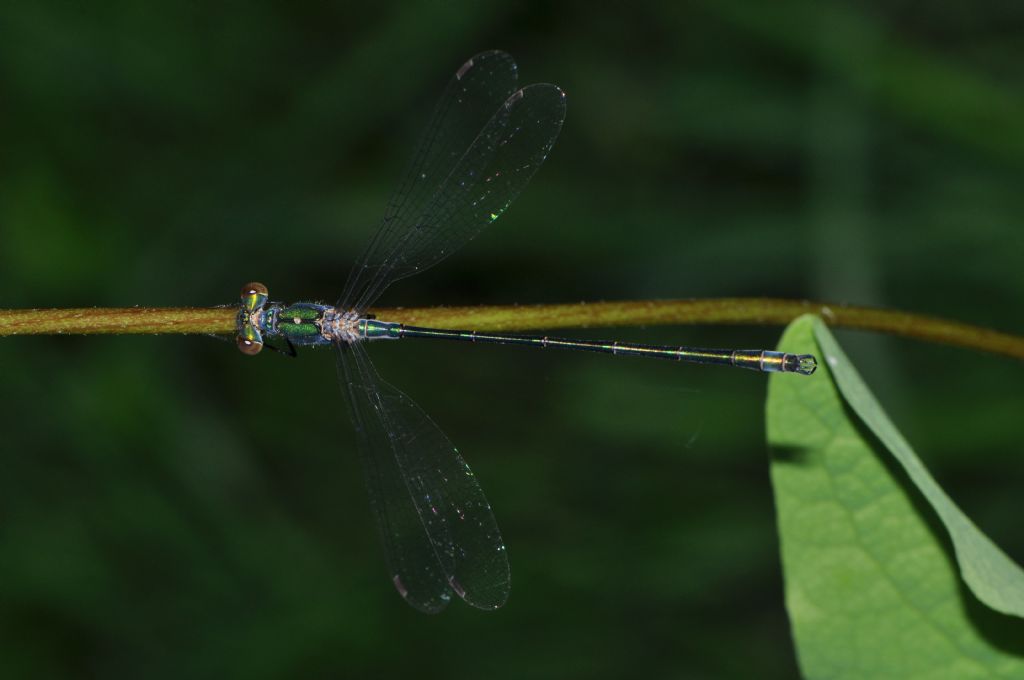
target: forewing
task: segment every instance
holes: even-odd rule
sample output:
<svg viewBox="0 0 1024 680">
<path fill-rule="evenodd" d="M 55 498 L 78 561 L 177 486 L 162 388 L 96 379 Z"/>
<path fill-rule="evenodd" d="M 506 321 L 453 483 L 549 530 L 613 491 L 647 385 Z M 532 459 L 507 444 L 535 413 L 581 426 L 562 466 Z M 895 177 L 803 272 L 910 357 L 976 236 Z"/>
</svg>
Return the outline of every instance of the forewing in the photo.
<svg viewBox="0 0 1024 680">
<path fill-rule="evenodd" d="M 402 179 L 390 199 L 378 230 L 350 272 L 341 300 L 353 302 L 359 289 L 364 288 L 415 218 L 420 214 L 496 110 L 517 89 L 517 67 L 511 56 L 501 51 L 490 51 L 476 55 L 461 66 L 443 92 L 410 160 Z"/>
<path fill-rule="evenodd" d="M 565 113 L 565 97 L 557 86 L 538 83 L 514 92 L 499 106 L 446 176 L 436 177 L 433 191 L 423 193 L 424 201 L 405 201 L 403 209 L 385 220 L 370 247 L 351 274 L 345 293 L 339 302 L 340 308 L 364 311 L 393 282 L 432 266 L 465 244 L 500 216 L 524 188 L 546 158 L 561 128 Z"/>
</svg>

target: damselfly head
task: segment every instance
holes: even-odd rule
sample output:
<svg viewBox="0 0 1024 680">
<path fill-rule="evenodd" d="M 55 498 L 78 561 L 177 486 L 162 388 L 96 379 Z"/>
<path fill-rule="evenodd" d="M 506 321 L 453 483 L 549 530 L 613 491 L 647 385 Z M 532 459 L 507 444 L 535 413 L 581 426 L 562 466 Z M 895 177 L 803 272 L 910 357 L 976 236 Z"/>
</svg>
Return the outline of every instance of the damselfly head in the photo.
<svg viewBox="0 0 1024 680">
<path fill-rule="evenodd" d="M 249 282 L 242 287 L 240 298 L 241 304 L 238 316 L 238 333 L 236 337 L 236 345 L 242 353 L 251 356 L 258 354 L 263 347 L 262 335 L 252 320 L 259 315 L 268 298 L 268 289 L 264 284 L 257 282 Z"/>
</svg>

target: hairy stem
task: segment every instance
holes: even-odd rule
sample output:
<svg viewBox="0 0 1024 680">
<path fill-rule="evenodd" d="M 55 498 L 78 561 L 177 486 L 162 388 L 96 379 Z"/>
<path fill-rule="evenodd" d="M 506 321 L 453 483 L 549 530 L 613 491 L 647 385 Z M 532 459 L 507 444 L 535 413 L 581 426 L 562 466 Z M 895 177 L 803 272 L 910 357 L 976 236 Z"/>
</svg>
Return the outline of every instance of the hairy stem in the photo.
<svg viewBox="0 0 1024 680">
<path fill-rule="evenodd" d="M 762 298 L 727 298 L 700 300 L 629 301 L 547 305 L 409 308 L 384 308 L 371 310 L 378 318 L 419 326 L 486 331 L 527 331 L 536 329 L 689 324 L 784 325 L 803 313 L 816 313 L 832 327 L 875 331 L 1024 359 L 1024 338 L 958 322 L 897 311 L 805 301 Z M 0 336 L 56 334 L 234 334 L 237 306 L 209 308 L 104 308 L 0 310 Z"/>
</svg>

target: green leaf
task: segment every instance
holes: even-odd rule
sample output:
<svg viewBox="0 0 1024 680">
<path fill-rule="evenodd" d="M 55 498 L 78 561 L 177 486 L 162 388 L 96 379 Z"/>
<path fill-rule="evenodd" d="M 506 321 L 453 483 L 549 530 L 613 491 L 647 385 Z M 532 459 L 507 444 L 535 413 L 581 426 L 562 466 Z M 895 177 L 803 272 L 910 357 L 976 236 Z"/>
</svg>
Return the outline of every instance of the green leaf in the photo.
<svg viewBox="0 0 1024 680">
<path fill-rule="evenodd" d="M 918 489 L 925 497 L 944 524 L 952 539 L 962 576 L 975 595 L 983 602 L 997 611 L 1024 617 L 1024 571 L 975 526 L 940 487 L 884 412 L 824 324 L 819 320 L 815 325 L 815 336 L 843 397 L 861 420 L 899 462 Z"/>
<path fill-rule="evenodd" d="M 1024 620 L 997 612 L 1024 612 L 1024 574 L 948 498 L 886 416 L 824 325 L 813 317 L 803 317 L 790 325 L 779 346 L 785 352 L 815 353 L 821 361 L 815 376 L 773 375 L 770 381 L 767 409 L 768 440 L 773 454 L 771 475 L 776 498 L 787 605 L 802 670 L 807 677 L 851 678 L 950 678 L 983 677 L 1024 678 Z"/>
</svg>

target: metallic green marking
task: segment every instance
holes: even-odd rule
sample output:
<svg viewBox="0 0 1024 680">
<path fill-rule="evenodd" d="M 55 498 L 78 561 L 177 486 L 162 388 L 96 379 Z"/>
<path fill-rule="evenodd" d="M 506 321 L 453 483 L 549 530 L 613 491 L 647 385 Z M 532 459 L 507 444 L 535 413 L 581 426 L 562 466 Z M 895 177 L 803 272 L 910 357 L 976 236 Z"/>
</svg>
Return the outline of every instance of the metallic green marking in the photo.
<svg viewBox="0 0 1024 680">
<path fill-rule="evenodd" d="M 397 339 L 402 337 L 402 325 L 397 323 L 381 321 L 373 319 L 359 319 L 357 328 L 359 335 L 366 339 Z"/>
<path fill-rule="evenodd" d="M 263 342 L 259 331 L 246 321 L 239 329 L 238 336 L 244 340 L 244 341 L 252 343 L 258 343 Z"/>
<path fill-rule="evenodd" d="M 322 335 L 320 323 L 325 310 L 324 306 L 300 303 L 278 308 L 276 317 L 277 321 L 276 330 L 290 340 L 299 344 L 308 344 L 312 341 L 318 341 Z"/>
</svg>

